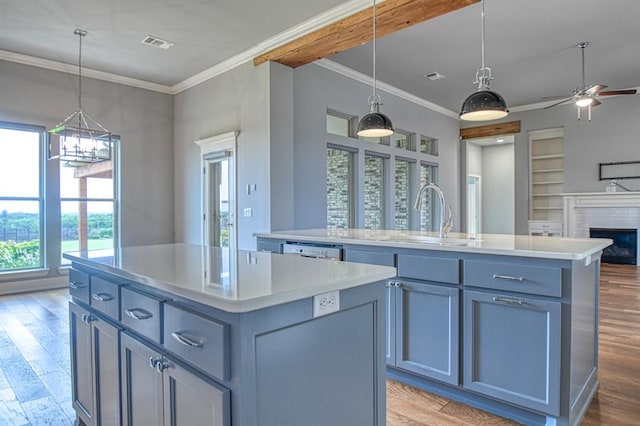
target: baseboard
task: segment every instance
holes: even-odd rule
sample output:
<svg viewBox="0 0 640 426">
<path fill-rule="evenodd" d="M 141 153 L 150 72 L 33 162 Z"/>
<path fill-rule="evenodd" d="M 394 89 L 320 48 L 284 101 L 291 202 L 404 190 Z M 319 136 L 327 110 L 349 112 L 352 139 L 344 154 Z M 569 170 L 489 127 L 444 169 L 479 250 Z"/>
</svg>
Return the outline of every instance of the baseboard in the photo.
<svg viewBox="0 0 640 426">
<path fill-rule="evenodd" d="M 11 281 L 0 283 L 0 295 L 5 295 L 29 292 L 38 291 L 57 289 L 68 287 L 68 276 L 59 276 L 57 277 L 49 277 L 30 280 Z"/>
</svg>

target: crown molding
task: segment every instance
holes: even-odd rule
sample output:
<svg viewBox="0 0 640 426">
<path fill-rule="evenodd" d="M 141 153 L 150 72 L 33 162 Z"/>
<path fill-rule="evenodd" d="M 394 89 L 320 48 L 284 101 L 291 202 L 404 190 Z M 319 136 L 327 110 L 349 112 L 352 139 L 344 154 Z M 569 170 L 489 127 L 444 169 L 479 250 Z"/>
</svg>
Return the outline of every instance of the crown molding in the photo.
<svg viewBox="0 0 640 426">
<path fill-rule="evenodd" d="M 377 80 L 377 88 L 388 93 L 451 118 L 459 120 L 459 114 L 455 112 L 424 99 L 379 80 Z M 324 68 L 370 86 L 372 85 L 373 81 L 372 77 L 330 60 L 323 58 L 313 63 Z"/>
<path fill-rule="evenodd" d="M 248 62 L 260 55 L 289 42 L 363 10 L 371 6 L 371 0 L 351 0 L 326 11 L 308 20 L 303 22 L 259 43 L 252 47 L 210 68 L 184 80 L 176 84 L 172 88 L 173 94 L 177 94 Z M 385 1 L 381 0 L 377 3 L 382 3 Z"/>
<path fill-rule="evenodd" d="M 167 94 L 173 94 L 172 88 L 168 86 L 105 72 L 82 67 L 83 76 L 91 78 L 144 89 Z M 78 71 L 77 65 L 73 65 L 56 61 L 39 58 L 4 50 L 0 50 L 0 60 L 28 65 L 40 68 L 77 75 Z"/>
</svg>

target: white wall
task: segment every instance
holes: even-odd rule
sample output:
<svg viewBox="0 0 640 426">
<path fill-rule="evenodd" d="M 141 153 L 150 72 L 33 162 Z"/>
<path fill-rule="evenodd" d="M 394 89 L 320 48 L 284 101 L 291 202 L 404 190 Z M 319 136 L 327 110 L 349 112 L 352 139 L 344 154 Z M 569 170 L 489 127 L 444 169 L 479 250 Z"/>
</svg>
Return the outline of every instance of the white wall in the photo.
<svg viewBox="0 0 640 426">
<path fill-rule="evenodd" d="M 371 92 L 371 87 L 316 65 L 310 64 L 294 70 L 294 153 L 295 185 L 294 192 L 295 214 L 295 229 L 326 227 L 326 147 L 330 137 L 326 131 L 326 108 L 344 113 L 356 115 L 360 117 L 369 112 L 367 100 Z M 439 140 L 439 167 L 440 184 L 454 213 L 455 229 L 460 229 L 459 180 L 459 152 L 459 121 L 384 92 L 380 92 L 383 102 L 380 111 L 390 117 L 395 127 L 434 137 Z"/>
<path fill-rule="evenodd" d="M 122 246 L 129 246 L 168 243 L 173 241 L 173 160 L 172 156 L 173 136 L 173 96 L 89 78 L 83 78 L 83 108 L 107 128 L 121 137 L 121 176 Z M 77 76 L 0 60 L 0 120 L 42 126 L 50 129 L 77 108 Z"/>
<path fill-rule="evenodd" d="M 514 234 L 514 228 L 515 209 L 514 200 L 514 148 L 513 144 L 482 146 L 482 178 L 481 182 L 482 204 L 482 232 L 497 234 Z"/>
</svg>

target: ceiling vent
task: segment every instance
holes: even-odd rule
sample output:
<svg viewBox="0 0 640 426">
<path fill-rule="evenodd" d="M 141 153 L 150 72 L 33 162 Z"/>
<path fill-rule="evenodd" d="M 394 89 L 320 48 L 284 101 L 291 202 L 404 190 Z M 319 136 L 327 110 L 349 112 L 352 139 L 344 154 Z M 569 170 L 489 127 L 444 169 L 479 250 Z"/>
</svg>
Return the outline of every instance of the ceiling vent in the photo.
<svg viewBox="0 0 640 426">
<path fill-rule="evenodd" d="M 154 36 L 148 35 L 141 42 L 144 44 L 155 47 L 163 49 L 168 49 L 172 47 L 175 43 L 165 40 L 159 38 Z"/>
<path fill-rule="evenodd" d="M 443 75 L 438 72 L 430 72 L 432 73 L 425 74 L 424 77 L 430 80 L 436 80 L 443 79 L 444 77 Z"/>
</svg>

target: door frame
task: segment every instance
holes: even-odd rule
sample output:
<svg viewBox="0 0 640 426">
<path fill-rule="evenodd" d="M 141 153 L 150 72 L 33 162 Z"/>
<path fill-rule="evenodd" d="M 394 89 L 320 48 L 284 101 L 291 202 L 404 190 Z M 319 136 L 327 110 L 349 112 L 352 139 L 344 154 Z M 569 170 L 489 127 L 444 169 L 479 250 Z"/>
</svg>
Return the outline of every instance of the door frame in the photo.
<svg viewBox="0 0 640 426">
<path fill-rule="evenodd" d="M 201 236 L 201 243 L 206 246 L 210 245 L 211 237 L 211 225 L 210 214 L 212 182 L 207 173 L 211 162 L 216 160 L 204 158 L 219 153 L 221 157 L 227 157 L 229 162 L 229 251 L 234 252 L 237 246 L 237 228 L 236 224 L 237 218 L 237 165 L 236 159 L 238 130 L 195 141 L 193 142 L 200 146 L 201 172 L 201 215 L 202 219 Z"/>
</svg>

